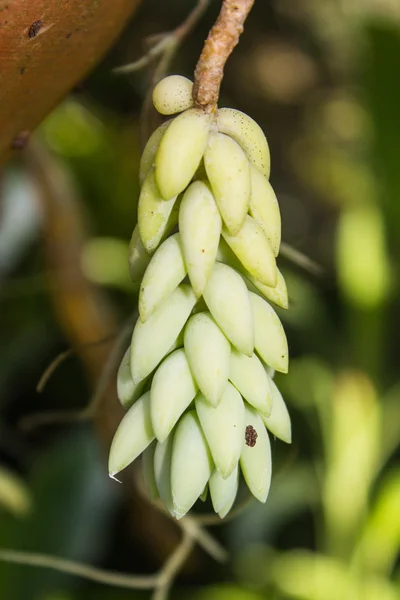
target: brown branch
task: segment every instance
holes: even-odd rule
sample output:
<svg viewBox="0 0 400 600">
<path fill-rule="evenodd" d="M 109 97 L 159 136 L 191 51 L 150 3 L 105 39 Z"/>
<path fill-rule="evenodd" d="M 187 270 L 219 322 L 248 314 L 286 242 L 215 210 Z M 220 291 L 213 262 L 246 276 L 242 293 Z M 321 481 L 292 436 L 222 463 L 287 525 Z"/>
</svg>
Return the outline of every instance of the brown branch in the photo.
<svg viewBox="0 0 400 600">
<path fill-rule="evenodd" d="M 206 41 L 196 67 L 193 94 L 195 105 L 209 113 L 214 111 L 218 102 L 220 86 L 222 81 L 224 68 L 226 62 L 238 42 L 243 29 L 244 23 L 254 3 L 254 0 L 223 0 L 222 8 L 215 24 L 211 30 Z"/>
</svg>

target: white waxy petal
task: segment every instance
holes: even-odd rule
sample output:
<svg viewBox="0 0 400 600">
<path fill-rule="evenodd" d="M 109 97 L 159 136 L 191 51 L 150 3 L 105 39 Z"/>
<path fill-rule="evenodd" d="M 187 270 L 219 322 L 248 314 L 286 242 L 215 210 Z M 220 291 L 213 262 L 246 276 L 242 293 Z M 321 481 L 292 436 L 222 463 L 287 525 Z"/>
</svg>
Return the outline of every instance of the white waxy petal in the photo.
<svg viewBox="0 0 400 600">
<path fill-rule="evenodd" d="M 140 185 L 142 185 L 146 177 L 149 172 L 155 165 L 155 158 L 158 147 L 161 140 L 166 130 L 171 123 L 173 119 L 170 119 L 159 126 L 152 134 L 148 140 L 145 147 L 141 157 L 139 171 L 139 177 Z"/>
<path fill-rule="evenodd" d="M 224 222 L 228 230 L 232 235 L 236 235 L 242 225 L 249 208 L 251 186 L 249 162 L 242 148 L 231 137 L 216 132 L 210 134 L 207 147 L 204 156 L 204 164 L 214 197 Z"/>
<path fill-rule="evenodd" d="M 289 304 L 287 288 L 285 280 L 281 272 L 277 268 L 277 285 L 273 288 L 265 285 L 260 281 L 253 277 L 253 276 L 246 272 L 243 273 L 244 275 L 254 287 L 257 291 L 261 293 L 266 299 L 272 302 L 281 308 L 286 309 L 288 308 Z"/>
<path fill-rule="evenodd" d="M 171 482 L 171 465 L 173 441 L 173 435 L 170 435 L 163 443 L 157 442 L 154 457 L 154 470 L 156 486 L 161 500 L 172 516 L 175 516 L 172 497 Z"/>
<path fill-rule="evenodd" d="M 245 480 L 251 492 L 259 501 L 264 503 L 267 498 L 270 486 L 272 472 L 271 451 L 269 437 L 264 424 L 258 412 L 248 405 L 245 405 L 245 442 L 240 459 L 240 465 Z"/>
<path fill-rule="evenodd" d="M 154 106 L 159 113 L 163 115 L 172 115 L 186 110 L 193 107 L 193 97 L 192 93 L 193 87 L 193 83 L 188 79 L 180 75 L 172 75 L 162 79 L 154 88 L 152 96 Z"/>
<path fill-rule="evenodd" d="M 109 457 L 109 473 L 112 478 L 136 459 L 147 447 L 154 439 L 155 436 L 152 428 L 150 414 L 149 397 L 150 395 L 148 391 L 136 401 L 123 418 L 115 434 L 111 445 Z"/>
<path fill-rule="evenodd" d="M 189 411 L 180 419 L 175 432 L 173 444 L 171 467 L 171 481 L 173 504 L 176 517 L 178 520 L 187 513 L 202 493 L 213 469 L 211 455 L 206 440 L 195 411 Z"/>
<path fill-rule="evenodd" d="M 184 257 L 188 272 L 190 281 L 197 296 L 201 296 L 205 287 L 215 261 L 221 233 L 222 221 L 210 189 L 204 182 L 196 181 L 189 186 L 182 199 L 179 214 L 179 227 Z"/>
<path fill-rule="evenodd" d="M 207 142 L 211 120 L 211 116 L 198 109 L 193 108 L 186 111 L 173 119 L 161 140 L 155 158 L 155 174 L 157 185 L 163 198 L 168 199 L 181 193 L 189 184 L 199 165 L 204 153 Z"/>
<path fill-rule="evenodd" d="M 177 197 L 176 195 L 167 200 L 163 199 L 156 184 L 153 170 L 151 170 L 146 177 L 141 190 L 138 205 L 138 224 L 141 240 L 147 252 L 151 253 L 157 248 L 169 224 L 169 219 Z"/>
<path fill-rule="evenodd" d="M 275 311 L 268 302 L 264 300 L 254 293 L 250 292 L 250 297 L 253 309 L 253 313 L 255 330 L 255 348 L 260 357 L 267 365 L 280 372 L 288 373 L 288 348 L 287 339 L 281 322 Z"/>
<path fill-rule="evenodd" d="M 203 293 L 204 300 L 213 317 L 222 331 L 234 347 L 249 356 L 253 354 L 254 344 L 254 325 L 251 304 L 247 288 L 242 278 L 236 271 L 224 264 L 218 262 L 214 265 Z"/>
<path fill-rule="evenodd" d="M 218 513 L 223 510 L 226 505 L 232 498 L 236 496 L 238 485 L 239 473 L 238 464 L 237 464 L 228 478 L 224 479 L 220 473 L 216 470 L 214 470 L 210 478 L 209 483 L 210 493 L 213 506 L 215 512 Z"/>
<path fill-rule="evenodd" d="M 179 349 L 170 354 L 161 364 L 156 371 L 152 381 L 150 393 L 150 402 L 151 416 L 153 427 L 156 437 L 160 442 L 164 442 L 175 425 L 179 418 L 189 405 L 196 395 L 197 387 L 191 372 L 183 349 Z"/>
<path fill-rule="evenodd" d="M 243 224 L 237 235 L 232 236 L 223 227 L 222 234 L 225 240 L 246 270 L 263 283 L 274 288 L 277 282 L 277 274 L 276 261 L 270 244 L 259 224 L 251 216 L 246 216 Z"/>
<path fill-rule="evenodd" d="M 251 191 L 249 213 L 258 222 L 269 240 L 275 256 L 279 254 L 280 243 L 281 239 L 281 217 L 277 199 L 273 189 L 268 180 L 255 166 L 251 165 L 250 169 L 251 179 Z"/>
<path fill-rule="evenodd" d="M 184 344 L 186 356 L 193 375 L 199 388 L 205 397 L 212 405 L 216 406 L 220 400 L 228 381 L 230 366 L 230 356 L 231 348 L 228 341 L 208 312 L 194 314 L 189 320 L 184 330 Z"/>
<path fill-rule="evenodd" d="M 145 379 L 137 384 L 133 384 L 130 365 L 130 346 L 125 353 L 118 370 L 117 379 L 117 392 L 118 398 L 123 407 L 127 409 L 139 398 L 141 394 L 146 381 Z"/>
<path fill-rule="evenodd" d="M 268 178 L 270 174 L 270 153 L 268 143 L 264 134 L 261 128 L 254 120 L 244 113 L 234 109 L 226 108 L 218 109 L 217 116 L 217 126 L 219 131 L 232 137 L 243 149 L 249 161 L 252 163 Z"/>
<path fill-rule="evenodd" d="M 152 442 L 144 451 L 142 455 L 142 470 L 145 487 L 150 500 L 154 501 L 158 499 L 159 495 L 155 479 L 154 462 L 154 457 L 156 445 L 156 442 Z"/>
<path fill-rule="evenodd" d="M 156 367 L 164 356 L 169 352 L 184 326 L 196 301 L 196 297 L 191 287 L 185 284 L 181 284 L 171 294 L 144 323 L 138 319 L 134 328 L 131 345 L 131 357 L 130 361 L 132 378 L 135 384 L 147 377 Z"/>
<path fill-rule="evenodd" d="M 183 256 L 179 232 L 164 241 L 154 254 L 145 272 L 140 286 L 139 299 L 139 310 L 140 318 L 144 323 L 154 311 L 174 290 L 184 278 L 186 274 L 186 269 Z"/>
<path fill-rule="evenodd" d="M 149 263 L 151 258 L 144 247 L 140 237 L 138 225 L 136 225 L 133 231 L 129 246 L 129 269 L 131 278 L 134 283 L 136 283 L 140 281 Z"/>
<path fill-rule="evenodd" d="M 255 353 L 249 357 L 232 348 L 231 356 L 230 381 L 233 383 L 245 400 L 255 408 L 264 414 L 270 414 L 272 406 L 272 394 L 269 379 L 261 362 Z"/>
<path fill-rule="evenodd" d="M 242 449 L 244 441 L 244 405 L 240 394 L 235 387 L 228 383 L 219 403 L 217 407 L 210 405 L 201 393 L 197 394 L 195 401 L 196 410 L 214 462 L 217 469 L 221 474 L 225 478 L 229 477 L 238 462 Z"/>
<path fill-rule="evenodd" d="M 281 394 L 274 381 L 270 378 L 270 382 L 272 393 L 272 410 L 269 416 L 261 415 L 266 426 L 272 434 L 287 443 L 291 443 L 292 439 L 290 416 L 286 405 Z"/>
</svg>

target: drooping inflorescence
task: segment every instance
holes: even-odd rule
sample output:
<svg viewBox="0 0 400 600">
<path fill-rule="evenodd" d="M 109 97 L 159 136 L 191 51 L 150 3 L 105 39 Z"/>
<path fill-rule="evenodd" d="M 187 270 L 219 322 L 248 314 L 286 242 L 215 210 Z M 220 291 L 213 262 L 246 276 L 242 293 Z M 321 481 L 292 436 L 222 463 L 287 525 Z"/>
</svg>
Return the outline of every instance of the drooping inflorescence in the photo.
<svg viewBox="0 0 400 600">
<path fill-rule="evenodd" d="M 268 144 L 260 127 L 241 111 L 223 108 L 210 115 L 193 106 L 191 81 L 179 76 L 171 76 L 162 80 L 153 91 L 153 103 L 162 115 L 180 114 L 162 124 L 151 136 L 143 152 L 140 167 L 141 189 L 138 206 L 138 222 L 131 239 L 129 261 L 131 275 L 139 290 L 138 308 L 139 316 L 134 327 L 131 344 L 122 361 L 118 375 L 118 397 L 127 411 L 114 437 L 109 458 L 109 472 L 113 477 L 142 454 L 144 477 L 150 497 L 160 499 L 171 514 L 179 520 L 209 488 L 214 510 L 223 518 L 230 510 L 236 497 L 241 473 L 252 494 L 262 502 L 266 501 L 271 481 L 271 454 L 268 430 L 286 443 L 291 441 L 291 423 L 286 406 L 272 378 L 274 370 L 286 373 L 288 369 L 288 347 L 283 327 L 270 302 L 286 309 L 288 305 L 286 284 L 276 265 L 280 245 L 281 225 L 279 206 L 269 181 L 270 161 Z"/>
</svg>

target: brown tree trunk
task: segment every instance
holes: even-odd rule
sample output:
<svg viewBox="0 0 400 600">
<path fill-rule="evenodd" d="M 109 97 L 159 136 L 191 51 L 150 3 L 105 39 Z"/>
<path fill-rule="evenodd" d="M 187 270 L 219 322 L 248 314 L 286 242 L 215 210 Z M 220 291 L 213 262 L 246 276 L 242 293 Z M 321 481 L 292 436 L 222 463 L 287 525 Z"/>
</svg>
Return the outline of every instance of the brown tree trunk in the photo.
<svg viewBox="0 0 400 600">
<path fill-rule="evenodd" d="M 0 0 L 0 162 L 4 161 L 13 151 L 24 147 L 30 133 L 71 88 L 85 77 L 111 45 L 142 0 Z"/>
</svg>

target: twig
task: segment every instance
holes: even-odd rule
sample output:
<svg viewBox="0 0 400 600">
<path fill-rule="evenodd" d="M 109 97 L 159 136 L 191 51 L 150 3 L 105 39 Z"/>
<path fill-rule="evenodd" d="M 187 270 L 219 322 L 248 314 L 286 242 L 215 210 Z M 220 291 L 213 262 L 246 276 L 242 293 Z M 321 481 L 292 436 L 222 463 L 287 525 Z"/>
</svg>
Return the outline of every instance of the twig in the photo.
<svg viewBox="0 0 400 600">
<path fill-rule="evenodd" d="M 311 259 L 301 252 L 297 250 L 290 245 L 286 243 L 282 242 L 280 248 L 280 255 L 302 269 L 314 275 L 319 276 L 323 275 L 324 270 L 320 265 Z"/>
<path fill-rule="evenodd" d="M 79 577 L 101 584 L 130 589 L 155 589 L 153 600 L 165 600 L 176 576 L 187 559 L 195 544 L 194 532 L 184 531 L 181 541 L 157 574 L 146 576 L 139 576 L 100 569 L 81 563 L 45 554 L 8 549 L 0 549 L 0 561 L 27 566 L 50 569 L 74 576 Z"/>
<path fill-rule="evenodd" d="M 47 425 L 61 424 L 89 420 L 94 417 L 101 401 L 115 372 L 115 371 L 132 330 L 132 318 L 130 315 L 129 320 L 124 326 L 117 338 L 115 343 L 107 359 L 100 377 L 94 391 L 88 404 L 85 408 L 62 411 L 47 411 L 25 417 L 20 421 L 19 426 L 26 431 L 30 431 L 40 426 Z M 53 367 L 49 376 L 62 361 L 74 351 L 70 350 L 58 356 L 56 360 L 50 365 L 45 374 Z M 87 346 L 105 343 L 105 339 L 87 344 Z M 110 339 L 116 334 L 114 334 L 108 338 Z"/>
<path fill-rule="evenodd" d="M 180 24 L 177 28 L 170 32 L 163 34 L 152 36 L 154 44 L 147 53 L 137 60 L 129 64 L 112 69 L 115 74 L 130 74 L 148 66 L 154 60 L 164 54 L 168 54 L 170 60 L 184 38 L 189 34 L 203 14 L 210 3 L 210 0 L 198 0 L 197 4 L 187 17 L 184 22 Z"/>
<path fill-rule="evenodd" d="M 111 572 L 73 561 L 45 554 L 6 549 L 0 549 L 0 560 L 4 562 L 42 568 L 46 568 L 79 577 L 98 583 L 119 587 L 133 589 L 151 589 L 157 585 L 159 575 L 141 576 L 135 576 L 128 574 Z"/>
<path fill-rule="evenodd" d="M 163 78 L 167 72 L 175 54 L 185 38 L 187 37 L 203 14 L 210 3 L 210 0 L 198 0 L 196 5 L 185 21 L 169 34 L 165 41 L 163 53 L 160 53 L 160 59 L 157 65 L 156 65 L 150 78 L 147 90 L 143 103 L 140 122 L 141 126 L 140 135 L 143 148 L 151 132 L 150 123 L 150 116 L 152 105 L 152 91 L 159 80 Z"/>
<path fill-rule="evenodd" d="M 215 24 L 211 30 L 206 41 L 196 67 L 193 94 L 195 105 L 209 113 L 216 109 L 225 64 L 236 45 L 243 30 L 244 23 L 254 3 L 254 0 L 223 0 L 222 8 Z"/>
<path fill-rule="evenodd" d="M 164 564 L 163 568 L 159 575 L 155 591 L 153 595 L 153 600 L 166 600 L 170 589 L 173 583 L 175 578 L 188 558 L 195 544 L 195 541 L 189 532 L 184 532 L 180 543 L 175 550 Z"/>
</svg>

